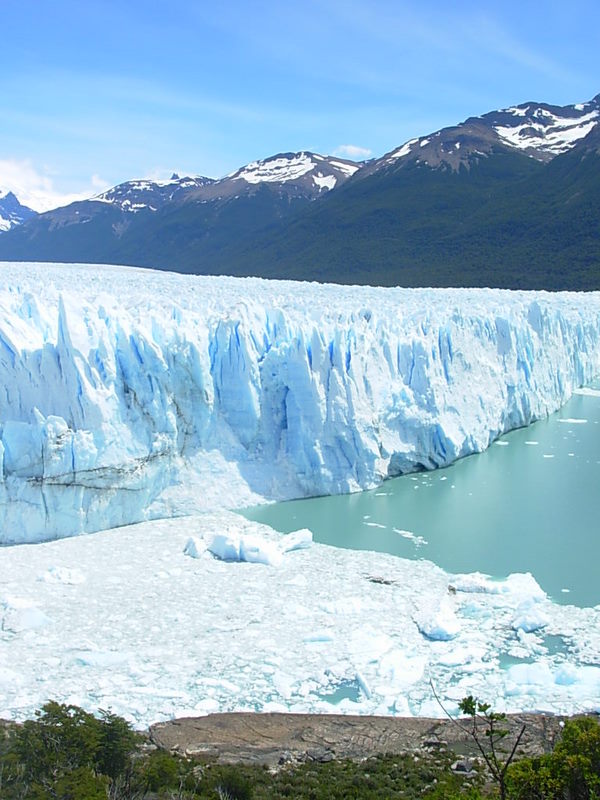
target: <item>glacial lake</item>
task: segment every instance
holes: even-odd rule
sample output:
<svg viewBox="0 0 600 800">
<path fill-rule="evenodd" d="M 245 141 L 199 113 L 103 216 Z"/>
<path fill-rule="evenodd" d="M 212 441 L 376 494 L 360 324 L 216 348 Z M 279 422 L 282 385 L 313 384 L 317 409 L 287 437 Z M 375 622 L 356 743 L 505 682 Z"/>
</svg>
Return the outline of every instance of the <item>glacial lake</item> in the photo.
<svg viewBox="0 0 600 800">
<path fill-rule="evenodd" d="M 600 398 L 599 383 L 594 384 L 595 395 L 576 394 L 564 407 L 550 417 L 502 436 L 483 453 L 469 456 L 444 469 L 412 474 L 388 480 L 377 489 L 356 494 L 304 499 L 244 509 L 240 513 L 284 533 L 305 527 L 312 531 L 315 541 L 338 547 L 385 552 L 412 559 L 429 559 L 450 573 L 480 571 L 499 578 L 515 572 L 530 572 L 554 601 L 586 607 L 600 604 Z"/>
</svg>

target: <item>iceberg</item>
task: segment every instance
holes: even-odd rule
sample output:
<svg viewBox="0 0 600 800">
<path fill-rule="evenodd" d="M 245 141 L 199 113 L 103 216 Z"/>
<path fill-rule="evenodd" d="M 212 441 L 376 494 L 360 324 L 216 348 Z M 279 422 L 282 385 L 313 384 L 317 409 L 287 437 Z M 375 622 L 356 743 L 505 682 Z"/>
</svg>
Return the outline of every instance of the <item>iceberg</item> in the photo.
<svg viewBox="0 0 600 800">
<path fill-rule="evenodd" d="M 467 290 L 389 289 L 183 275 L 112 266 L 3 263 L 0 274 L 0 544 L 38 542 L 144 521 L 269 500 L 347 492 L 375 487 L 391 475 L 446 466 L 458 458 L 487 448 L 499 435 L 551 413 L 600 372 L 600 294 Z"/>
</svg>

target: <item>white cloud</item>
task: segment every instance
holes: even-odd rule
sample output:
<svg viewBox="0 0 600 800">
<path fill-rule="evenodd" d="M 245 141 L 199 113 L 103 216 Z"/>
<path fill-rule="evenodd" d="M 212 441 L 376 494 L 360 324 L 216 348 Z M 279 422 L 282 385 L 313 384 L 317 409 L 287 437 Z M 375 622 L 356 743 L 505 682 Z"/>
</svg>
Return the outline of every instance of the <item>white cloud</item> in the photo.
<svg viewBox="0 0 600 800">
<path fill-rule="evenodd" d="M 344 144 L 337 147 L 333 154 L 340 157 L 345 157 L 350 159 L 361 160 L 368 158 L 373 153 L 370 149 L 351 144 Z"/>
<path fill-rule="evenodd" d="M 109 188 L 109 184 L 96 174 L 91 176 L 88 187 L 79 192 L 64 193 L 56 190 L 48 171 L 37 169 L 30 160 L 24 160 L 0 159 L 0 192 L 12 191 L 21 203 L 35 210 L 40 212 L 63 206 L 75 201 L 86 199 Z"/>
</svg>

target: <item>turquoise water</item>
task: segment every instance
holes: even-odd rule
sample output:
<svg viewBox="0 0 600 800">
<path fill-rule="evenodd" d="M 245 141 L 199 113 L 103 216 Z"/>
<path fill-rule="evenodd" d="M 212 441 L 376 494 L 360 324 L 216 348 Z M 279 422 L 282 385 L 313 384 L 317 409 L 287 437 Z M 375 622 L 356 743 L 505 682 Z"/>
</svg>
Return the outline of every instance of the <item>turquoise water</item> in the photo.
<svg viewBox="0 0 600 800">
<path fill-rule="evenodd" d="M 428 559 L 450 572 L 480 571 L 500 578 L 514 572 L 531 572 L 545 591 L 558 602 L 587 606 L 600 605 L 600 396 L 575 395 L 556 415 L 504 436 L 483 453 L 468 457 L 447 468 L 390 479 L 376 490 L 356 494 L 305 499 L 242 510 L 247 518 L 265 523 L 283 533 L 304 527 L 309 528 L 318 542 L 340 547 L 379 551 L 416 559 Z M 570 418 L 586 422 L 569 422 Z"/>
</svg>

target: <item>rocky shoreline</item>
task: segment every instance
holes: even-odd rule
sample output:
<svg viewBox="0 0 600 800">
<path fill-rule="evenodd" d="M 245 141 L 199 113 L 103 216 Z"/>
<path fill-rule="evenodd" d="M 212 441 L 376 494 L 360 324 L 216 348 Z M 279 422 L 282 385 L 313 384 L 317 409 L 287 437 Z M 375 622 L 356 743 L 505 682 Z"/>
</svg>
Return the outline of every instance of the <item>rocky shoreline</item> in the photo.
<svg viewBox="0 0 600 800">
<path fill-rule="evenodd" d="M 322 762 L 345 758 L 362 759 L 379 754 L 399 755 L 409 753 L 419 754 L 446 749 L 465 759 L 477 755 L 477 748 L 469 734 L 447 719 L 277 713 L 221 713 L 200 717 L 176 719 L 152 725 L 149 731 L 150 740 L 157 747 L 186 756 L 203 758 L 221 764 L 250 764 L 274 767 L 288 763 Z M 505 741 L 511 746 L 522 727 L 526 726 L 519 750 L 519 755 L 530 756 L 551 751 L 567 717 L 539 714 L 507 715 L 506 726 L 510 731 Z"/>
</svg>

